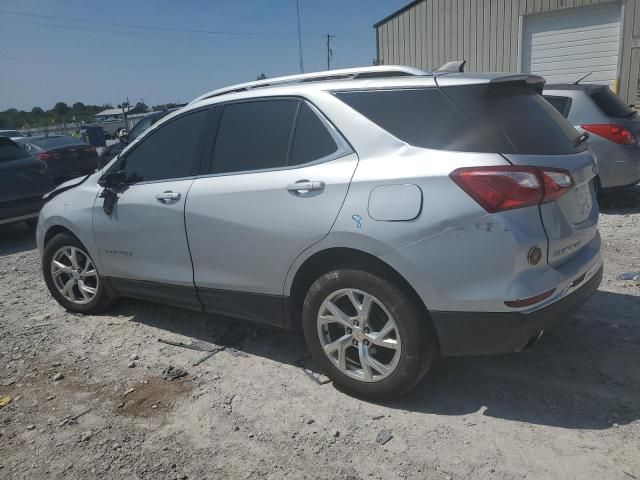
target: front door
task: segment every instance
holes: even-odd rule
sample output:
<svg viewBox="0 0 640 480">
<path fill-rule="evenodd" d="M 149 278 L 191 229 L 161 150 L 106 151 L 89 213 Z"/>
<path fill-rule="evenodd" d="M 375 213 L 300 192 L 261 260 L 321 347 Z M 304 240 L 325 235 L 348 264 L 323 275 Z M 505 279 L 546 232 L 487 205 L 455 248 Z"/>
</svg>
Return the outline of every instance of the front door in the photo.
<svg viewBox="0 0 640 480">
<path fill-rule="evenodd" d="M 155 299 L 182 306 L 200 307 L 193 283 L 193 273 L 184 223 L 184 208 L 186 199 L 194 180 L 194 165 L 199 162 L 201 149 L 201 134 L 207 112 L 199 111 L 171 119 L 156 128 L 126 149 L 113 166 L 112 171 L 124 171 L 126 175 L 125 186 L 116 191 L 118 197 L 111 213 L 105 212 L 103 198 L 97 198 L 93 210 L 93 228 L 95 240 L 103 265 L 101 274 L 111 278 L 114 286 L 119 293 L 136 297 Z"/>
<path fill-rule="evenodd" d="M 339 212 L 358 161 L 356 155 L 333 128 L 312 105 L 296 99 L 272 99 L 231 103 L 224 105 L 215 144 L 210 175 L 199 178 L 193 184 L 186 204 L 186 224 L 194 267 L 194 278 L 200 298 L 206 310 L 276 324 L 281 323 L 283 286 L 288 269 L 299 254 L 328 234 Z"/>
</svg>

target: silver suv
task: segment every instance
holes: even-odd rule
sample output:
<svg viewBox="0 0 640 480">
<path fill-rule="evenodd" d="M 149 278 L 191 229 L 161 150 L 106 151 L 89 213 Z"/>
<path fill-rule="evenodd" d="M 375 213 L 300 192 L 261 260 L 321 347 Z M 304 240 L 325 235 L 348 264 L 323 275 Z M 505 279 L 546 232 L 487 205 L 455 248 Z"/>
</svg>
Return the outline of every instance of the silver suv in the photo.
<svg viewBox="0 0 640 480">
<path fill-rule="evenodd" d="M 633 186 L 640 182 L 640 146 L 637 138 L 640 133 L 640 120 L 635 111 L 630 108 L 606 86 L 590 84 L 556 84 L 545 86 L 543 95 L 580 132 L 590 132 L 589 143 L 597 157 L 599 174 L 595 185 L 604 189 Z"/>
<path fill-rule="evenodd" d="M 389 66 L 335 71 L 254 82 L 208 93 L 154 125 L 128 146 L 102 170 L 82 180 L 60 186 L 42 210 L 36 235 L 47 286 L 57 301 L 70 311 L 90 313 L 103 309 L 118 297 L 135 297 L 287 328 L 302 328 L 311 353 L 328 376 L 346 392 L 375 400 L 402 395 L 418 382 L 438 355 L 478 355 L 518 351 L 537 338 L 553 321 L 570 316 L 597 288 L 603 275 L 594 191 L 595 162 L 583 138 L 541 95 L 543 78 L 524 75 L 428 73 L 413 69 Z"/>
</svg>

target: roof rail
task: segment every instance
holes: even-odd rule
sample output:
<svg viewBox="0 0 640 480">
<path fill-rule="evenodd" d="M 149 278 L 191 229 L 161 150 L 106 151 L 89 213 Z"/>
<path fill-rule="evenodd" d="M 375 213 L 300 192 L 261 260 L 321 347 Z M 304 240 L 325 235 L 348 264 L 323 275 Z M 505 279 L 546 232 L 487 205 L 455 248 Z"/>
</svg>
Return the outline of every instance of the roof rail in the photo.
<svg viewBox="0 0 640 480">
<path fill-rule="evenodd" d="M 315 72 L 311 73 L 279 77 L 233 85 L 208 92 L 196 98 L 188 103 L 192 104 L 205 99 L 225 94 L 272 86 L 330 80 L 380 78 L 396 76 L 413 76 L 426 75 L 427 72 L 411 67 L 390 65 L 386 66 L 377 66 L 343 69 Z"/>
</svg>

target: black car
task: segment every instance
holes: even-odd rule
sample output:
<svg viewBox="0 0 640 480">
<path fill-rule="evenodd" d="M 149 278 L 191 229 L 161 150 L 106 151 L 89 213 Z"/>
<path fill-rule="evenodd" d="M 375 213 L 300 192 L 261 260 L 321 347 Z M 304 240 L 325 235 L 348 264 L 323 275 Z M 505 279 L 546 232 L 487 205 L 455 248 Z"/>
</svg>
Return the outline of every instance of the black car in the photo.
<svg viewBox="0 0 640 480">
<path fill-rule="evenodd" d="M 127 135 L 119 137 L 120 141 L 103 149 L 100 153 L 99 158 L 99 168 L 101 168 L 108 163 L 123 150 L 123 148 L 131 142 L 152 125 L 168 114 L 176 109 L 155 112 L 148 114 L 138 121 Z"/>
<path fill-rule="evenodd" d="M 53 183 L 45 162 L 34 157 L 7 137 L 0 137 L 0 224 L 24 221 L 32 225 L 36 224 L 39 211 L 44 202 L 42 198 L 44 194 L 53 189 Z"/>
<path fill-rule="evenodd" d="M 23 137 L 15 140 L 21 147 L 39 159 L 45 161 L 55 184 L 77 177 L 93 173 L 98 166 L 98 156 L 95 148 L 73 137 L 67 136 L 51 136 L 47 137 Z"/>
</svg>

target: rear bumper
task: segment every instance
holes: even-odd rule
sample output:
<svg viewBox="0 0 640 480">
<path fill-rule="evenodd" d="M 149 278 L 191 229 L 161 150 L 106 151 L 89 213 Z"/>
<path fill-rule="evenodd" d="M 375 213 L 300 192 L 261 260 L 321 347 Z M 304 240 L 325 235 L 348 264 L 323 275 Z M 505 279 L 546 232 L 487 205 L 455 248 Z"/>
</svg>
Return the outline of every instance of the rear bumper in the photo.
<svg viewBox="0 0 640 480">
<path fill-rule="evenodd" d="M 40 210 L 45 203 L 41 196 L 33 198 L 25 199 L 4 204 L 0 204 L 0 224 L 16 222 L 33 218 L 37 218 Z"/>
<path fill-rule="evenodd" d="M 611 161 L 607 164 L 599 164 L 599 172 L 602 189 L 605 189 L 621 187 L 635 184 L 640 182 L 640 157 L 625 161 Z"/>
<path fill-rule="evenodd" d="M 514 312 L 454 312 L 430 311 L 431 317 L 437 330 L 442 354 L 449 356 L 476 355 L 487 355 L 507 353 L 519 350 L 532 338 L 557 321 L 569 318 L 596 291 L 602 280 L 603 268 L 601 265 L 596 273 L 581 286 L 569 294 L 545 307 L 530 313 Z"/>
</svg>

